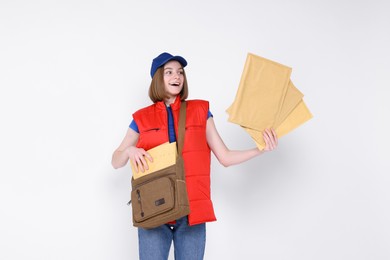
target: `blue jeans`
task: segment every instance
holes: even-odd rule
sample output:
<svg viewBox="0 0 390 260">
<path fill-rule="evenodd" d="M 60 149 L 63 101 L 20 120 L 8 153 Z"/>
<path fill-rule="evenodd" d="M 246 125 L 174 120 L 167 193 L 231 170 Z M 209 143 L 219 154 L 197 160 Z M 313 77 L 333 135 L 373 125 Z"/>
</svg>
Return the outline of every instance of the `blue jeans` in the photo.
<svg viewBox="0 0 390 260">
<path fill-rule="evenodd" d="M 204 255 L 206 236 L 206 232 L 205 223 L 189 227 L 187 217 L 180 218 L 182 219 L 177 220 L 175 224 L 166 224 L 153 229 L 148 229 L 138 228 L 139 248 L 139 252 L 140 260 L 167 260 L 168 258 L 170 247 L 173 240 L 174 250 L 175 260 L 202 260 Z"/>
</svg>

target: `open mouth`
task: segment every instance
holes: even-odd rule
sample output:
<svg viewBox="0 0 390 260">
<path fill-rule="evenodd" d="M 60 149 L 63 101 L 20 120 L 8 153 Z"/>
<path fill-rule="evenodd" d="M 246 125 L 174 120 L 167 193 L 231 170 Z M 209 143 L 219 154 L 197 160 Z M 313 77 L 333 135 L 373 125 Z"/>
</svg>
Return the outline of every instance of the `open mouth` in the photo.
<svg viewBox="0 0 390 260">
<path fill-rule="evenodd" d="M 179 87 L 181 85 L 178 83 L 170 83 L 171 86 Z"/>
</svg>

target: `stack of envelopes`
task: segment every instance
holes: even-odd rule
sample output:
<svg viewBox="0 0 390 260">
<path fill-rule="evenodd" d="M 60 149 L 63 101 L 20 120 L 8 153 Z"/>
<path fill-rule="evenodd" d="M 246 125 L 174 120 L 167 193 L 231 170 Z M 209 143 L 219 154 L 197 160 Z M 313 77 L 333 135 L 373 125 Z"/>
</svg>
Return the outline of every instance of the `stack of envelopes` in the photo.
<svg viewBox="0 0 390 260">
<path fill-rule="evenodd" d="M 167 142 L 160 145 L 150 149 L 147 151 L 153 159 L 153 161 L 149 161 L 145 156 L 145 159 L 148 165 L 148 170 L 144 170 L 144 172 L 142 172 L 137 168 L 138 171 L 136 171 L 136 167 L 130 160 L 133 174 L 133 178 L 136 179 L 157 171 L 165 168 L 175 164 L 177 157 L 177 153 L 176 142 L 171 143 Z"/>
<path fill-rule="evenodd" d="M 234 102 L 227 110 L 229 116 L 228 120 L 243 127 L 251 136 L 260 150 L 264 149 L 265 143 L 262 134 L 266 128 L 274 128 L 279 138 L 302 124 L 312 118 L 312 115 L 303 101 L 303 94 L 295 87 L 290 79 L 292 69 L 286 66 L 250 53 L 249 52 L 244 68 L 237 93 Z"/>
</svg>

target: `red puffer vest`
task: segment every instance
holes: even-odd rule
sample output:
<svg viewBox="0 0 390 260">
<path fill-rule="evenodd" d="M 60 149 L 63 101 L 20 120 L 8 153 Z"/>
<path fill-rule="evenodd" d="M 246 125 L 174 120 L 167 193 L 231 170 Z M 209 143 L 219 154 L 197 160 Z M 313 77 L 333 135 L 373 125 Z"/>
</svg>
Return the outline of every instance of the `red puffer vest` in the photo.
<svg viewBox="0 0 390 260">
<path fill-rule="evenodd" d="M 186 180 L 191 212 L 188 217 L 189 224 L 193 225 L 216 220 L 210 194 L 210 149 L 207 143 L 206 134 L 206 125 L 209 108 L 209 102 L 201 100 L 187 100 L 186 127 L 183 151 L 182 155 L 184 161 Z M 148 150 L 169 140 L 168 133 L 168 117 L 166 108 L 164 102 L 158 102 L 134 113 L 133 117 L 139 129 L 139 137 L 137 147 Z M 175 102 L 171 105 L 174 119 L 176 138 L 178 131 L 178 122 L 180 103 L 179 97 Z"/>
</svg>

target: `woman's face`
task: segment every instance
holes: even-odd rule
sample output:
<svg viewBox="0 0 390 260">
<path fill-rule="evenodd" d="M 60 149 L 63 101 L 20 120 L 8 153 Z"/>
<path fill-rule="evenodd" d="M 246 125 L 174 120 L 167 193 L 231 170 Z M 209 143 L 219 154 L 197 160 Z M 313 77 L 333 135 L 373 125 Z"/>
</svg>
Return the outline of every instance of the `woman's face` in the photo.
<svg viewBox="0 0 390 260">
<path fill-rule="evenodd" d="M 184 81 L 183 69 L 181 64 L 177 61 L 173 60 L 168 62 L 164 65 L 164 73 L 163 71 L 164 78 L 164 82 L 165 90 L 167 94 L 169 99 L 173 98 L 180 94 L 181 91 L 183 87 Z"/>
</svg>

